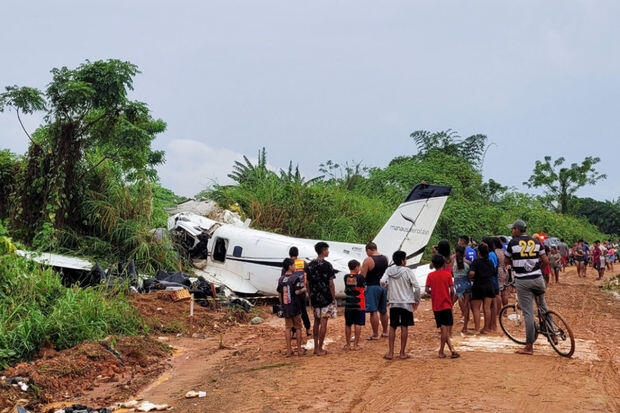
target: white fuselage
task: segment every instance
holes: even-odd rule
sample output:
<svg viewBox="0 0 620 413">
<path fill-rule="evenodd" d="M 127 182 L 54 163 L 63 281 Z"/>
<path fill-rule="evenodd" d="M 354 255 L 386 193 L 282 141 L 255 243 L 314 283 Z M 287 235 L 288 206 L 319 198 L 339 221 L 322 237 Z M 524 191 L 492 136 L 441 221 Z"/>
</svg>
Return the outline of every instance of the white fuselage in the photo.
<svg viewBox="0 0 620 413">
<path fill-rule="evenodd" d="M 318 256 L 313 247 L 319 240 L 296 238 L 249 228 L 249 222 L 223 223 L 189 212 L 180 212 L 169 218 L 168 227 L 191 253 L 198 251 L 206 260 L 197 265 L 200 269 L 195 274 L 204 276 L 207 280 L 226 287 L 235 293 L 275 295 L 278 281 L 281 274 L 283 260 L 289 256 L 289 249 L 294 246 L 298 248 L 298 257 L 308 262 Z M 373 240 L 381 252 L 391 260 L 392 253 L 400 249 L 407 253 L 407 266 L 416 269 L 416 276 L 422 286 L 429 271 L 428 266 L 417 267 L 450 192 L 451 187 L 423 184 L 415 186 L 407 197 L 396 209 Z M 337 297 L 344 296 L 344 276 L 349 272 L 348 263 L 353 258 L 361 263 L 366 258 L 365 245 L 341 242 L 328 241 L 329 253 L 327 259 L 334 268 L 336 277 L 335 284 Z"/>
</svg>

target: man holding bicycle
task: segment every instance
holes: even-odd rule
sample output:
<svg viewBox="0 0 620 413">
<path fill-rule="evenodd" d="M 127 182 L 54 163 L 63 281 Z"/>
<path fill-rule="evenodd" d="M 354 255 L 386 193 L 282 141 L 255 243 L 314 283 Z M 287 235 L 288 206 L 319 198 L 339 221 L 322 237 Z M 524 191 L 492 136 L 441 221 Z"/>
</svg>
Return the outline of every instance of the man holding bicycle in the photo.
<svg viewBox="0 0 620 413">
<path fill-rule="evenodd" d="M 521 220 L 517 220 L 509 227 L 512 231 L 512 240 L 508 243 L 505 253 L 505 264 L 512 267 L 516 291 L 519 298 L 519 303 L 523 312 L 526 330 L 526 344 L 524 348 L 516 351 L 517 354 L 533 355 L 533 344 L 536 334 L 536 329 L 533 308 L 533 300 L 537 298 L 537 303 L 546 313 L 547 309 L 545 298 L 546 287 L 540 266 L 549 262 L 544 247 L 536 240 L 526 234 L 526 223 Z"/>
</svg>

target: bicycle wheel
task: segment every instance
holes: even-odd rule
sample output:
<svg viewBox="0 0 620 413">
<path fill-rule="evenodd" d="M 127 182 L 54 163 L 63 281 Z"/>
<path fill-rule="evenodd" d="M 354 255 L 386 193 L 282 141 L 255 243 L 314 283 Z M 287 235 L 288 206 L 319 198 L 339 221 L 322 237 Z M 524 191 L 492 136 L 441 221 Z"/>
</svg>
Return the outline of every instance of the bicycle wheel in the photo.
<svg viewBox="0 0 620 413">
<path fill-rule="evenodd" d="M 521 309 L 518 309 L 515 304 L 508 304 L 501 309 L 499 315 L 499 320 L 500 326 L 504 333 L 513 341 L 519 344 L 526 344 L 525 323 Z"/>
<path fill-rule="evenodd" d="M 573 355 L 575 348 L 575 342 L 573 333 L 566 321 L 558 314 L 553 311 L 547 311 L 546 318 L 547 339 L 556 352 L 563 357 L 570 357 Z"/>
</svg>

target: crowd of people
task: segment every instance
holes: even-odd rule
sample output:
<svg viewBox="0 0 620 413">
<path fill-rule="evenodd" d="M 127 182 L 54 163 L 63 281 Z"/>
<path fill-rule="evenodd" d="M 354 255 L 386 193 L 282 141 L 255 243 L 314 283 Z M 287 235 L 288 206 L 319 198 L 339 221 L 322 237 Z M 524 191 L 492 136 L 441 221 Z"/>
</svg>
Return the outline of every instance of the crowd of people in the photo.
<svg viewBox="0 0 620 413">
<path fill-rule="evenodd" d="M 445 239 L 432 248 L 431 269 L 423 290 L 430 295 L 433 313 L 440 338 L 438 356 L 446 359 L 445 347 L 450 351 L 450 358 L 460 357 L 450 342 L 454 321 L 453 306 L 458 303 L 463 325 L 461 332 L 465 334 L 487 334 L 498 330 L 497 322 L 499 310 L 509 302 L 505 287 L 512 277 L 524 316 L 526 332 L 526 345 L 516 353 L 529 355 L 533 354 L 535 327 L 533 301 L 546 310 L 545 293 L 549 282 L 560 283 L 560 274 L 569 265 L 576 265 L 579 277 L 585 277 L 588 263 L 596 272 L 596 276 L 601 279 L 606 268 L 612 270 L 618 254 L 618 244 L 596 240 L 591 247 L 580 238 L 571 249 L 562 239 L 555 243 L 545 243 L 538 234 L 527 235 L 527 227 L 524 221 L 517 220 L 509 226 L 512 237 L 484 237 L 478 244 L 463 234 L 453 249 Z M 406 351 L 408 328 L 414 325 L 414 313 L 420 302 L 421 288 L 412 270 L 407 267 L 407 254 L 403 251 L 393 252 L 391 267 L 387 255 L 379 253 L 376 243 L 370 242 L 366 245 L 366 257 L 361 263 L 356 260 L 348 261 L 349 272 L 343 276 L 346 297 L 344 304 L 345 350 L 360 349 L 361 331 L 368 313 L 372 333 L 366 340 L 388 339 L 388 349 L 383 358 L 390 360 L 396 357 L 403 359 L 410 358 Z M 328 320 L 336 317 L 335 270 L 326 259 L 329 255 L 329 244 L 319 241 L 315 246 L 317 257 L 308 263 L 298 258 L 298 248 L 292 247 L 283 263 L 282 274 L 278 282 L 280 306 L 285 322 L 285 336 L 288 356 L 305 354 L 306 350 L 302 347 L 302 324 L 307 334 L 314 339 L 314 355 L 325 355 L 324 345 Z M 313 318 L 312 331 L 306 307 L 311 306 Z M 396 355 L 395 348 L 397 330 L 400 334 L 400 346 Z M 294 338 L 298 348 L 291 347 Z"/>
</svg>

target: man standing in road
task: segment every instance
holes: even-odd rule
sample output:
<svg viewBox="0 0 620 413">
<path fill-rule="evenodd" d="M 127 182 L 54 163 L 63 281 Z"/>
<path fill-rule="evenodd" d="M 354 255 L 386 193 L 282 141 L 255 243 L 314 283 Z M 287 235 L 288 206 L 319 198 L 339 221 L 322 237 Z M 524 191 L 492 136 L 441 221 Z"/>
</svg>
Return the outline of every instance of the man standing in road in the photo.
<svg viewBox="0 0 620 413">
<path fill-rule="evenodd" d="M 307 280 L 311 306 L 313 310 L 314 318 L 313 330 L 314 350 L 314 355 L 323 355 L 327 353 L 323 348 L 324 341 L 327 329 L 327 325 L 328 319 L 332 317 L 336 310 L 336 299 L 334 279 L 335 279 L 335 273 L 332 265 L 324 259 L 329 255 L 329 245 L 325 242 L 320 241 L 315 244 L 315 250 L 318 257 L 307 264 Z"/>
<path fill-rule="evenodd" d="M 368 337 L 368 340 L 377 340 L 379 337 L 379 323 L 381 323 L 382 331 L 381 337 L 388 337 L 387 291 L 380 285 L 380 280 L 388 266 L 388 258 L 378 252 L 377 245 L 373 242 L 369 242 L 366 246 L 366 252 L 367 256 L 364 260 L 360 271 L 366 280 L 366 289 L 365 293 L 366 307 L 366 312 L 370 314 L 370 322 L 372 329 L 372 336 Z"/>
<path fill-rule="evenodd" d="M 526 234 L 526 222 L 517 219 L 510 227 L 513 237 L 508 244 L 505 253 L 505 264 L 512 266 L 519 303 L 523 312 L 526 331 L 526 342 L 525 347 L 515 352 L 519 354 L 532 355 L 536 329 L 533 308 L 533 300 L 537 299 L 537 305 L 547 312 L 545 297 L 546 285 L 542 275 L 541 266 L 549 263 L 544 247 L 536 240 Z"/>
</svg>

